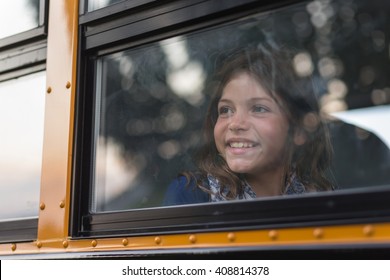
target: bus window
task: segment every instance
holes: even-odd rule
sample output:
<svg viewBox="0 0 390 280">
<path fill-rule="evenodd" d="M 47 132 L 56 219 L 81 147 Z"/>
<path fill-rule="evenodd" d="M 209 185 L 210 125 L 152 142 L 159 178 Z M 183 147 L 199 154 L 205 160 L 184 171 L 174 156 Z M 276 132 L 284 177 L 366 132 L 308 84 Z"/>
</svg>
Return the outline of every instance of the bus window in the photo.
<svg viewBox="0 0 390 280">
<path fill-rule="evenodd" d="M 0 29 L 0 39 L 30 30 L 37 28 L 40 24 L 39 20 L 40 14 L 40 0 L 17 0 L 13 1 L 2 1 L 0 4 L 0 26 L 4 27 Z"/>
<path fill-rule="evenodd" d="M 307 102 L 314 97 L 318 112 L 301 119 L 309 131 L 316 130 L 320 121 L 326 129 L 334 157 L 324 174 L 334 190 L 387 185 L 390 181 L 389 128 L 384 124 L 389 111 L 390 87 L 387 77 L 390 70 L 386 31 L 389 27 L 387 13 L 390 7 L 385 1 L 354 0 L 350 1 L 314 1 L 299 3 L 268 12 L 257 13 L 223 24 L 131 48 L 126 48 L 98 56 L 95 71 L 95 97 L 93 164 L 93 185 L 92 211 L 99 212 L 123 210 L 162 206 L 169 185 L 180 172 L 198 170 L 193 161 L 203 140 L 203 125 L 208 107 L 217 84 L 215 76 L 228 60 L 242 50 L 256 49 L 266 53 L 269 48 L 287 50 L 291 58 L 288 62 L 294 73 L 295 81 Z"/>
<path fill-rule="evenodd" d="M 0 220 L 27 218 L 38 216 L 38 207 L 42 157 L 44 115 L 45 97 L 45 72 L 40 72 L 15 79 L 6 81 L 0 83 L 0 129 L 1 133 L 0 148 Z"/>
</svg>

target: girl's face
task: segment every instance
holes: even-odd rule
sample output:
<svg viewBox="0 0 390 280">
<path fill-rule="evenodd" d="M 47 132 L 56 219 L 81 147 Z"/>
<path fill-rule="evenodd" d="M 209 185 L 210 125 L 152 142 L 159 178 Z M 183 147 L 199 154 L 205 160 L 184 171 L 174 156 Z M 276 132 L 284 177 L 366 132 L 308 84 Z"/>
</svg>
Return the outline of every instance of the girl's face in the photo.
<svg viewBox="0 0 390 280">
<path fill-rule="evenodd" d="M 221 98 L 218 104 L 218 118 L 214 128 L 214 136 L 217 150 L 226 161 L 229 167 L 233 172 L 246 174 L 252 176 L 262 176 L 266 174 L 278 174 L 283 171 L 289 126 L 287 118 L 277 103 L 253 77 L 246 73 L 241 73 L 234 76 L 227 84 L 223 90 Z"/>
</svg>

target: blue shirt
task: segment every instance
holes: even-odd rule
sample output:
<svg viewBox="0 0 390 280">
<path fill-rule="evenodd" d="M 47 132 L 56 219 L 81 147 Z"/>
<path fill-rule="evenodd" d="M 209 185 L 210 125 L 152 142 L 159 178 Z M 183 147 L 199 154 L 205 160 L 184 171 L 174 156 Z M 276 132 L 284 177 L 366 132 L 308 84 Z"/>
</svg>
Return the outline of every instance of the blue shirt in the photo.
<svg viewBox="0 0 390 280">
<path fill-rule="evenodd" d="M 181 176 L 172 181 L 172 182 L 169 186 L 165 195 L 164 202 L 164 206 L 175 205 L 201 203 L 210 202 L 210 195 L 204 191 L 199 188 L 196 184 L 195 180 L 191 180 L 189 184 L 187 179 L 185 176 Z"/>
</svg>

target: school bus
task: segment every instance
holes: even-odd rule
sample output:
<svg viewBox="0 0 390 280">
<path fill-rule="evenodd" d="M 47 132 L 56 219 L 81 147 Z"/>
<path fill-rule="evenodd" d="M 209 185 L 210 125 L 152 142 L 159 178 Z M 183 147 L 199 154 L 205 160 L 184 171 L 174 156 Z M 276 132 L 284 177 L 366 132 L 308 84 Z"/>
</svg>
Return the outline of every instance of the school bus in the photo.
<svg viewBox="0 0 390 280">
<path fill-rule="evenodd" d="M 390 105 L 389 16 L 390 4 L 383 0 L 315 0 L 311 1 L 223 0 L 55 0 L 20 0 L 0 3 L 0 124 L 1 130 L 0 153 L 0 258 L 165 258 L 250 257 L 263 258 L 381 258 L 390 256 L 390 138 L 389 121 Z M 334 155 L 329 177 L 337 188 L 332 191 L 240 201 L 164 206 L 163 201 L 166 188 L 178 172 L 192 168 L 192 156 L 202 139 L 201 127 L 210 95 L 210 78 L 219 62 L 232 51 L 248 46 L 259 46 L 265 42 L 270 46 L 279 42 L 293 51 L 295 75 L 312 86 L 322 113 L 327 115 Z"/>
</svg>

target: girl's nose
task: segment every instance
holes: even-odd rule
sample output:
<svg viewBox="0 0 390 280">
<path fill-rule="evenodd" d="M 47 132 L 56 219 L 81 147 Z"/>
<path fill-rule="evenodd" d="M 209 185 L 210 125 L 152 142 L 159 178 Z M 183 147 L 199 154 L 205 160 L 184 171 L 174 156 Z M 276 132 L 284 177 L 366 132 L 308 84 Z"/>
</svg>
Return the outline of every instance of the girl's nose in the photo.
<svg viewBox="0 0 390 280">
<path fill-rule="evenodd" d="M 245 113 L 236 111 L 232 116 L 231 116 L 229 124 L 229 129 L 232 131 L 247 130 L 248 128 L 248 117 Z"/>
</svg>

